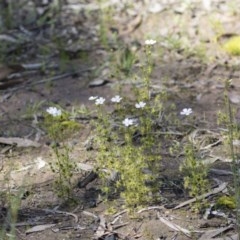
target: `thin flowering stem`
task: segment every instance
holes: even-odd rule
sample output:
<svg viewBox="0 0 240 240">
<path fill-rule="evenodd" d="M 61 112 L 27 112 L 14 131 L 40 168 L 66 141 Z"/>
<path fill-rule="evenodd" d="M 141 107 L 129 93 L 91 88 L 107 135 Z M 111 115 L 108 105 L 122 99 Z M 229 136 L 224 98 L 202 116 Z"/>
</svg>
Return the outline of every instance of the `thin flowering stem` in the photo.
<svg viewBox="0 0 240 240">
<path fill-rule="evenodd" d="M 127 145 L 132 145 L 132 139 L 134 128 L 130 127 L 134 125 L 134 121 L 133 119 L 125 118 L 122 122 L 122 124 L 126 127 L 122 128 L 124 129 L 124 139 Z"/>
<path fill-rule="evenodd" d="M 152 47 L 155 43 L 156 45 L 156 40 L 155 40 L 150 39 L 145 41 L 146 49 L 145 48 L 146 56 L 146 69 L 144 69 L 144 78 L 146 90 L 145 97 L 148 100 L 150 100 L 151 95 L 150 88 L 150 76 L 152 72 L 153 65 L 152 58 Z"/>
</svg>

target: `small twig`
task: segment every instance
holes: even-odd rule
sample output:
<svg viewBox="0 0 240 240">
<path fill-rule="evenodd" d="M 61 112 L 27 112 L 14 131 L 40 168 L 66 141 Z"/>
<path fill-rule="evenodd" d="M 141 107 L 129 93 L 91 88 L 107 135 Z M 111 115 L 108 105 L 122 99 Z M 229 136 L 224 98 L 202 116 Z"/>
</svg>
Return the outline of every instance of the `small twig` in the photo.
<svg viewBox="0 0 240 240">
<path fill-rule="evenodd" d="M 96 215 L 92 213 L 87 211 L 83 211 L 82 213 L 87 216 L 89 216 L 95 218 L 97 220 L 99 220 L 99 217 Z"/>
<path fill-rule="evenodd" d="M 123 215 L 123 214 L 128 212 L 128 210 L 124 210 L 120 212 L 113 215 L 114 218 L 116 218 L 121 215 Z"/>
<path fill-rule="evenodd" d="M 42 209 L 46 212 L 53 213 L 53 214 L 57 213 L 58 214 L 62 214 L 66 215 L 71 216 L 74 218 L 76 223 L 78 222 L 78 216 L 76 214 L 68 212 L 56 210 L 44 209 Z"/>
<path fill-rule="evenodd" d="M 116 217 L 113 221 L 112 220 L 110 224 L 113 225 L 120 219 L 121 219 L 121 216 Z"/>
<path fill-rule="evenodd" d="M 205 194 L 201 195 L 196 198 L 191 199 L 182 203 L 181 203 L 174 208 L 173 209 L 175 210 L 181 208 L 199 200 L 206 198 L 210 196 L 218 193 L 222 191 L 227 187 L 227 183 L 225 182 L 223 183 L 219 186 L 220 187 L 215 188 L 211 191 Z"/>
<path fill-rule="evenodd" d="M 26 226 L 30 226 L 43 225 L 47 223 L 43 222 L 37 222 L 33 221 L 35 222 L 21 222 L 13 224 L 11 224 L 11 226 L 18 227 Z"/>
<path fill-rule="evenodd" d="M 162 210 L 166 209 L 162 206 L 153 206 L 145 208 L 144 208 L 138 211 L 137 213 L 141 213 L 145 211 L 154 210 Z"/>
<path fill-rule="evenodd" d="M 32 64 L 22 64 L 23 68 L 26 70 L 38 70 L 43 68 L 46 69 L 44 68 L 48 69 L 57 68 L 60 66 L 58 64 L 54 63 L 50 64 L 46 63 L 34 63 Z"/>
<path fill-rule="evenodd" d="M 87 229 L 85 227 L 81 227 L 78 225 L 74 226 L 64 226 L 57 228 L 53 229 L 52 228 L 53 232 L 58 232 L 60 230 L 72 230 L 70 229 L 77 230 L 82 230 Z"/>
<path fill-rule="evenodd" d="M 210 168 L 209 171 L 211 173 L 222 176 L 233 175 L 233 172 L 231 171 L 224 170 L 212 168 Z"/>
<path fill-rule="evenodd" d="M 12 36 L 5 34 L 0 34 L 0 40 L 8 41 L 9 42 L 14 43 L 18 43 L 19 41 L 15 38 Z"/>
<path fill-rule="evenodd" d="M 171 135 L 184 136 L 184 134 L 180 132 L 168 131 L 164 132 L 154 132 L 154 134 L 165 135 Z"/>
<path fill-rule="evenodd" d="M 33 86 L 41 84 L 48 82 L 54 81 L 64 78 L 69 77 L 75 74 L 73 73 L 64 73 L 66 74 L 59 75 L 46 79 L 45 79 L 35 82 L 28 84 L 31 86 Z"/>
<path fill-rule="evenodd" d="M 27 82 L 29 83 L 29 87 L 30 87 L 41 84 L 48 82 L 55 81 L 60 79 L 69 77 L 82 72 L 93 70 L 96 68 L 94 67 L 91 67 L 77 71 L 69 73 L 67 73 L 59 75 L 46 79 L 41 80 L 36 82 Z M 25 84 L 24 86 L 21 86 L 8 90 L 12 92 L 22 89 L 25 89 L 26 88 Z"/>
<path fill-rule="evenodd" d="M 114 229 L 115 230 L 119 228 L 123 227 L 129 224 L 129 222 L 124 223 L 120 224 L 119 224 L 111 227 Z"/>
</svg>

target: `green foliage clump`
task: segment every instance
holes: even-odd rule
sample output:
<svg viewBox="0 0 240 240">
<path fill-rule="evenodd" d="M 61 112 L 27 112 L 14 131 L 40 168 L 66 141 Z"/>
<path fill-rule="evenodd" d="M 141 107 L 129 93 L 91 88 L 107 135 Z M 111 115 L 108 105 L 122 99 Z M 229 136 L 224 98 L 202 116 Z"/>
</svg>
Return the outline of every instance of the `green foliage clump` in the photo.
<svg viewBox="0 0 240 240">
<path fill-rule="evenodd" d="M 153 66 L 151 56 L 152 46 L 146 46 L 145 52 L 146 56 L 145 60 L 145 64 L 143 68 L 143 88 L 133 87 L 135 99 L 135 103 L 132 103 L 130 99 L 127 99 L 125 104 L 120 97 L 119 101 L 113 103 L 115 110 L 111 113 L 107 112 L 103 106 L 105 99 L 101 98 L 96 98 L 97 111 L 98 119 L 94 121 L 95 131 L 95 143 L 98 152 L 97 159 L 97 167 L 99 174 L 105 183 L 103 189 L 108 197 L 115 193 L 120 193 L 128 207 L 134 207 L 148 203 L 159 198 L 158 194 L 159 184 L 156 180 L 159 172 L 161 155 L 160 154 L 160 141 L 154 136 L 155 128 L 155 121 L 161 115 L 163 104 L 162 104 L 164 93 L 151 98 L 150 85 L 150 77 Z M 130 122 L 129 125 L 125 122 Z"/>
<path fill-rule="evenodd" d="M 153 111 L 151 107 L 146 107 L 145 109 L 138 112 L 139 123 L 126 127 L 119 121 L 123 120 L 123 115 L 118 116 L 118 119 L 113 119 L 111 115 L 106 113 L 103 114 L 103 109 L 99 108 L 98 119 L 96 126 L 96 136 L 95 141 L 98 148 L 97 164 L 99 169 L 107 169 L 107 171 L 99 171 L 102 178 L 106 183 L 104 190 L 105 192 L 110 194 L 112 189 L 109 187 L 108 182 L 111 175 L 114 172 L 118 173 L 119 178 L 115 180 L 114 186 L 116 191 L 120 190 L 122 196 L 125 200 L 127 206 L 133 207 L 138 205 L 145 204 L 151 200 L 151 196 L 154 191 L 153 186 L 147 185 L 147 183 L 153 182 L 156 177 L 156 172 L 159 167 L 159 163 L 160 157 L 155 148 L 159 147 L 159 144 L 153 135 L 153 122 L 151 118 L 155 113 L 156 109 Z M 137 114 L 135 109 L 131 109 L 132 113 Z M 114 129 L 113 124 L 117 126 Z"/>
<path fill-rule="evenodd" d="M 224 42 L 223 49 L 231 55 L 234 55 L 239 56 L 240 54 L 240 36 L 235 36 L 231 38 L 225 43 Z"/>
<path fill-rule="evenodd" d="M 71 136 L 74 132 L 80 129 L 80 125 L 74 121 L 69 119 L 69 114 L 62 112 L 60 116 L 54 116 L 50 114 L 45 114 L 44 122 L 44 126 L 50 138 L 53 142 L 51 146 L 54 153 L 56 157 L 56 162 L 50 163 L 50 165 L 52 172 L 57 174 L 57 178 L 55 180 L 55 189 L 59 197 L 66 199 L 70 198 L 71 194 L 72 186 L 72 182 L 73 172 L 76 167 L 74 162 L 72 162 L 70 158 L 70 154 L 73 148 L 67 144 L 66 141 L 67 137 Z M 61 145 L 57 145 L 61 143 Z"/>
<path fill-rule="evenodd" d="M 198 158 L 196 152 L 193 145 L 189 144 L 185 146 L 185 159 L 181 166 L 180 167 L 180 171 L 182 171 L 184 175 L 184 186 L 189 192 L 190 196 L 198 198 L 198 197 L 206 192 L 209 184 L 207 178 L 207 173 L 208 173 L 206 165 L 203 164 Z M 200 206 L 199 201 L 198 201 L 195 207 L 198 209 Z"/>
<path fill-rule="evenodd" d="M 217 201 L 216 205 L 217 207 L 221 207 L 231 209 L 235 209 L 236 207 L 236 202 L 235 197 L 231 196 L 221 196 Z"/>
<path fill-rule="evenodd" d="M 0 203 L 2 208 L 1 212 L 3 218 L 3 215 L 5 220 L 2 225 L 1 223 L 0 230 L 0 239 L 6 240 L 9 239 L 16 239 L 16 234 L 17 230 L 16 228 L 16 224 L 18 220 L 18 213 L 21 205 L 21 201 L 24 193 L 23 189 L 19 189 L 19 192 L 18 192 L 14 194 L 8 188 L 6 192 L 1 192 L 0 195 Z M 7 212 L 6 218 L 4 215 L 4 210 L 5 206 L 7 209 L 6 214 Z"/>
</svg>

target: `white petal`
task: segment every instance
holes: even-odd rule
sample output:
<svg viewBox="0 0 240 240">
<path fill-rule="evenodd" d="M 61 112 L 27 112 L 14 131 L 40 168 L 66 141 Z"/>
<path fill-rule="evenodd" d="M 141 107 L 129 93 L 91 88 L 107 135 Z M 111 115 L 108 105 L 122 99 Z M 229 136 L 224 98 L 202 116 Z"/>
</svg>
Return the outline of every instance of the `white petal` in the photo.
<svg viewBox="0 0 240 240">
<path fill-rule="evenodd" d="M 88 100 L 92 101 L 97 99 L 99 97 L 97 96 L 92 96 L 88 98 L 90 99 Z"/>
<path fill-rule="evenodd" d="M 46 162 L 44 160 L 43 161 L 41 157 L 39 157 L 35 160 L 36 166 L 38 170 L 42 168 L 46 165 Z"/>
</svg>

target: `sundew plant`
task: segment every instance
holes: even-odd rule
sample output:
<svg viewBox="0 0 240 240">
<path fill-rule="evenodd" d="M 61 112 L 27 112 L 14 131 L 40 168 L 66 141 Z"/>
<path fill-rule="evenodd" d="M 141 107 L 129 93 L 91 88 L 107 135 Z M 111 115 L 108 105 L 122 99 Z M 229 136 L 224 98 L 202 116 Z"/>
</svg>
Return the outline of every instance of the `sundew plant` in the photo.
<svg viewBox="0 0 240 240">
<path fill-rule="evenodd" d="M 108 100 L 103 97 L 95 96 L 88 98 L 95 103 L 98 117 L 94 122 L 95 130 L 95 144 L 98 152 L 97 159 L 97 169 L 104 183 L 103 189 L 108 198 L 114 193 L 120 194 L 123 198 L 127 206 L 132 207 L 145 204 L 160 198 L 157 189 L 159 189 L 159 182 L 157 178 L 160 167 L 160 162 L 161 158 L 160 151 L 160 143 L 154 133 L 156 122 L 155 120 L 160 116 L 163 109 L 162 99 L 158 95 L 151 98 L 150 85 L 150 75 L 152 71 L 151 54 L 151 49 L 156 42 L 155 40 L 149 40 L 145 42 L 146 57 L 147 61 L 143 70 L 143 78 L 144 86 L 140 89 L 134 87 L 133 91 L 135 95 L 135 101 L 131 101 L 126 97 L 117 95 Z M 114 110 L 110 113 L 106 111 L 105 105 L 106 103 L 111 105 Z"/>
<path fill-rule="evenodd" d="M 106 194 L 112 194 L 111 190 L 115 189 L 115 193 L 119 191 L 129 207 L 149 202 L 154 190 L 154 181 L 156 177 L 155 171 L 160 160 L 160 157 L 155 148 L 158 144 L 156 142 L 152 133 L 153 125 L 150 114 L 154 113 L 148 104 L 142 101 L 133 104 L 129 115 L 125 110 L 122 98 L 118 95 L 111 99 L 111 103 L 115 109 L 119 116 L 114 116 L 114 114 L 106 113 L 104 107 L 105 99 L 101 97 L 95 99 L 95 104 L 97 105 L 98 119 L 95 123 L 96 136 L 95 139 L 96 145 L 98 149 L 97 166 L 100 175 L 105 183 L 103 189 Z M 109 187 L 112 184 L 114 188 Z"/>
<path fill-rule="evenodd" d="M 133 95 L 132 101 L 126 96 L 117 95 L 109 99 L 102 96 L 93 96 L 88 99 L 96 105 L 97 119 L 93 123 L 94 127 L 95 145 L 97 152 L 97 156 L 96 160 L 97 164 L 96 170 L 103 181 L 103 191 L 108 199 L 119 193 L 124 200 L 126 205 L 131 208 L 155 202 L 161 199 L 160 190 L 160 183 L 161 161 L 162 155 L 161 150 L 167 140 L 168 135 L 165 131 L 169 126 L 170 120 L 174 115 L 170 106 L 167 108 L 168 104 L 165 104 L 166 94 L 164 90 L 156 94 L 152 94 L 151 89 L 151 75 L 153 67 L 152 50 L 157 41 L 149 39 L 145 41 L 145 45 L 144 49 L 145 57 L 142 66 L 142 78 L 143 84 L 140 88 L 135 86 L 133 81 L 132 89 Z M 200 175 L 196 178 L 195 176 L 190 174 L 184 179 L 186 188 L 190 189 L 192 196 L 196 196 L 200 192 L 195 189 L 199 189 L 198 180 L 202 182 L 200 193 L 204 192 L 206 174 Z M 184 170 L 188 170 L 194 173 L 199 170 L 198 166 L 192 152 L 186 151 L 186 160 L 183 166 Z M 180 113 L 183 117 L 187 117 L 193 113 L 192 108 L 184 108 Z M 110 105 L 113 110 L 109 113 L 106 109 L 106 104 Z"/>
<path fill-rule="evenodd" d="M 50 163 L 51 171 L 56 174 L 55 185 L 55 190 L 59 197 L 63 198 L 65 200 L 71 198 L 72 192 L 71 193 L 72 187 L 72 179 L 75 166 L 74 162 L 72 162 L 70 158 L 70 154 L 73 148 L 66 142 L 66 138 L 71 135 L 74 131 L 79 130 L 80 125 L 74 121 L 69 119 L 69 114 L 56 107 L 50 107 L 46 109 L 44 121 L 44 126 L 52 142 L 51 146 L 56 158 L 56 161 Z"/>
</svg>

